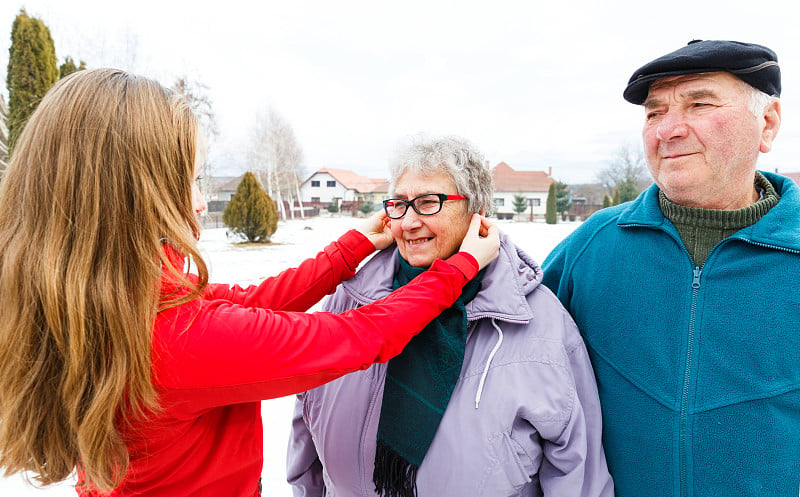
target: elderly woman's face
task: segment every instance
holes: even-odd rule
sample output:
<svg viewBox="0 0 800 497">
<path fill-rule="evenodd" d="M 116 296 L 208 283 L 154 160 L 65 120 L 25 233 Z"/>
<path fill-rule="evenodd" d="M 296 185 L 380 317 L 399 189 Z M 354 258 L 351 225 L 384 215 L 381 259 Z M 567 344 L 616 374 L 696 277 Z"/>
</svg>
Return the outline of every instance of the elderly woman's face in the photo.
<svg viewBox="0 0 800 497">
<path fill-rule="evenodd" d="M 468 199 L 448 200 L 443 203 L 441 211 L 436 214 L 424 216 L 409 207 L 403 218 L 390 220 L 390 227 L 401 255 L 411 266 L 428 268 L 436 258 L 446 258 L 457 252 L 468 229 L 471 217 L 468 211 Z M 428 176 L 419 176 L 411 171 L 407 171 L 398 180 L 393 197 L 408 200 L 424 194 L 439 193 L 454 195 L 458 194 L 455 184 L 447 173 L 438 173 Z"/>
</svg>

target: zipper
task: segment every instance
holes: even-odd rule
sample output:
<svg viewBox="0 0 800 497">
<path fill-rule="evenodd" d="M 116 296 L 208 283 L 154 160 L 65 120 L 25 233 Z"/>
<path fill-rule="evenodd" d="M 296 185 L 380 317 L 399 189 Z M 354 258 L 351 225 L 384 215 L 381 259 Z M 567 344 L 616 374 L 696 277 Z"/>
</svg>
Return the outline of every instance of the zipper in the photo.
<svg viewBox="0 0 800 497">
<path fill-rule="evenodd" d="M 694 353 L 697 305 L 699 291 L 701 287 L 701 278 L 705 263 L 701 266 L 695 266 L 692 272 L 692 280 L 691 284 L 692 292 L 689 327 L 687 339 L 687 348 L 684 372 L 684 380 L 680 406 L 679 445 L 679 459 L 680 493 L 681 497 L 689 497 L 688 478 L 689 465 L 688 456 L 688 416 L 690 385 L 692 374 L 692 365 Z M 706 261 L 710 258 L 715 250 L 728 240 L 737 239 L 751 245 L 785 252 L 798 254 L 800 251 L 784 247 L 757 242 L 741 237 L 730 237 L 717 243 L 708 254 Z M 690 258 L 688 251 L 684 245 L 684 250 Z"/>
<path fill-rule="evenodd" d="M 679 445 L 679 455 L 680 495 L 683 497 L 688 497 L 688 470 L 687 439 L 688 409 L 690 384 L 692 376 L 692 366 L 694 351 L 694 344 L 698 294 L 701 286 L 702 267 L 696 265 L 693 270 L 691 287 L 692 293 L 689 327 L 687 339 L 687 348 L 684 373 L 684 380 L 680 408 Z"/>
</svg>

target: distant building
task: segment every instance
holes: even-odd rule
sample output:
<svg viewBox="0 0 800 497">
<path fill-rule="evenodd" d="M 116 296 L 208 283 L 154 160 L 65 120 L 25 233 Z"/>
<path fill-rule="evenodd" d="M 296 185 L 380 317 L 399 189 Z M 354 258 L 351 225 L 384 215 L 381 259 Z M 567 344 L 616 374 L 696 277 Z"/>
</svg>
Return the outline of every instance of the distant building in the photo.
<svg viewBox="0 0 800 497">
<path fill-rule="evenodd" d="M 584 220 L 602 207 L 603 197 L 607 194 L 607 190 L 602 184 L 596 183 L 588 184 L 577 184 L 569 186 L 571 197 L 571 206 L 568 215 L 571 220 Z"/>
<path fill-rule="evenodd" d="M 494 185 L 494 213 L 500 219 L 513 219 L 516 214 L 514 210 L 514 202 L 515 196 L 521 196 L 526 199 L 527 207 L 519 216 L 529 220 L 533 220 L 538 217 L 544 217 L 546 210 L 546 202 L 550 184 L 556 181 L 550 177 L 551 171 L 516 171 L 504 162 L 500 162 L 492 170 Z"/>
<path fill-rule="evenodd" d="M 207 201 L 218 201 L 227 203 L 236 192 L 239 184 L 243 177 L 243 175 L 238 176 L 213 176 L 210 178 L 209 187 L 210 190 L 207 194 Z"/>
<path fill-rule="evenodd" d="M 349 170 L 329 168 L 324 168 L 315 172 L 300 185 L 300 193 L 303 203 L 323 208 L 333 202 L 341 209 L 345 210 L 356 209 L 361 203 L 366 201 L 376 205 L 388 196 L 388 181 L 384 179 L 368 178 Z"/>
</svg>

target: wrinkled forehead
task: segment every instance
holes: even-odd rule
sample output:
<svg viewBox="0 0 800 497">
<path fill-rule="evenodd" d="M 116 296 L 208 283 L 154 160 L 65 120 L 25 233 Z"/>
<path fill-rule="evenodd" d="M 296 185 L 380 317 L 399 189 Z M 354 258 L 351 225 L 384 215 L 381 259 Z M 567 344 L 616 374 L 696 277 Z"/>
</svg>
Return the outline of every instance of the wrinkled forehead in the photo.
<svg viewBox="0 0 800 497">
<path fill-rule="evenodd" d="M 649 102 L 657 98 L 659 93 L 666 91 L 677 92 L 678 94 L 701 91 L 709 93 L 717 93 L 721 91 L 738 91 L 743 92 L 747 91 L 748 87 L 747 83 L 732 74 L 725 72 L 711 72 L 709 73 L 701 73 L 661 78 L 653 82 L 649 90 L 647 99 L 643 104 L 646 108 Z"/>
</svg>

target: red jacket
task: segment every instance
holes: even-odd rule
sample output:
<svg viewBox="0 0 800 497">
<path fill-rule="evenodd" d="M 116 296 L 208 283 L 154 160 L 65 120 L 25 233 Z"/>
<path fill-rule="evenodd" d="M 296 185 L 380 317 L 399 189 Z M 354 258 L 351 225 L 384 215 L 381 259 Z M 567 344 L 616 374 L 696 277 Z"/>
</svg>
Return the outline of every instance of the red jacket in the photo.
<svg viewBox="0 0 800 497">
<path fill-rule="evenodd" d="M 352 276 L 361 260 L 374 251 L 372 243 L 357 231 L 350 231 L 315 257 L 256 286 L 245 287 L 210 284 L 200 299 L 158 313 L 153 338 L 153 377 L 163 409 L 148 420 L 122 430 L 131 456 L 124 482 L 111 496 L 145 495 L 149 497 L 177 496 L 250 497 L 258 495 L 257 486 L 261 472 L 263 448 L 260 401 L 305 391 L 376 362 L 385 362 L 399 353 L 414 334 L 455 301 L 465 283 L 477 274 L 477 263 L 471 256 L 461 253 L 435 262 L 429 271 L 384 300 L 340 314 L 303 312 L 333 291 L 340 282 Z M 100 495 L 79 487 L 78 493 L 86 497 Z M 170 286 L 168 275 L 163 277 L 162 286 Z"/>
</svg>

